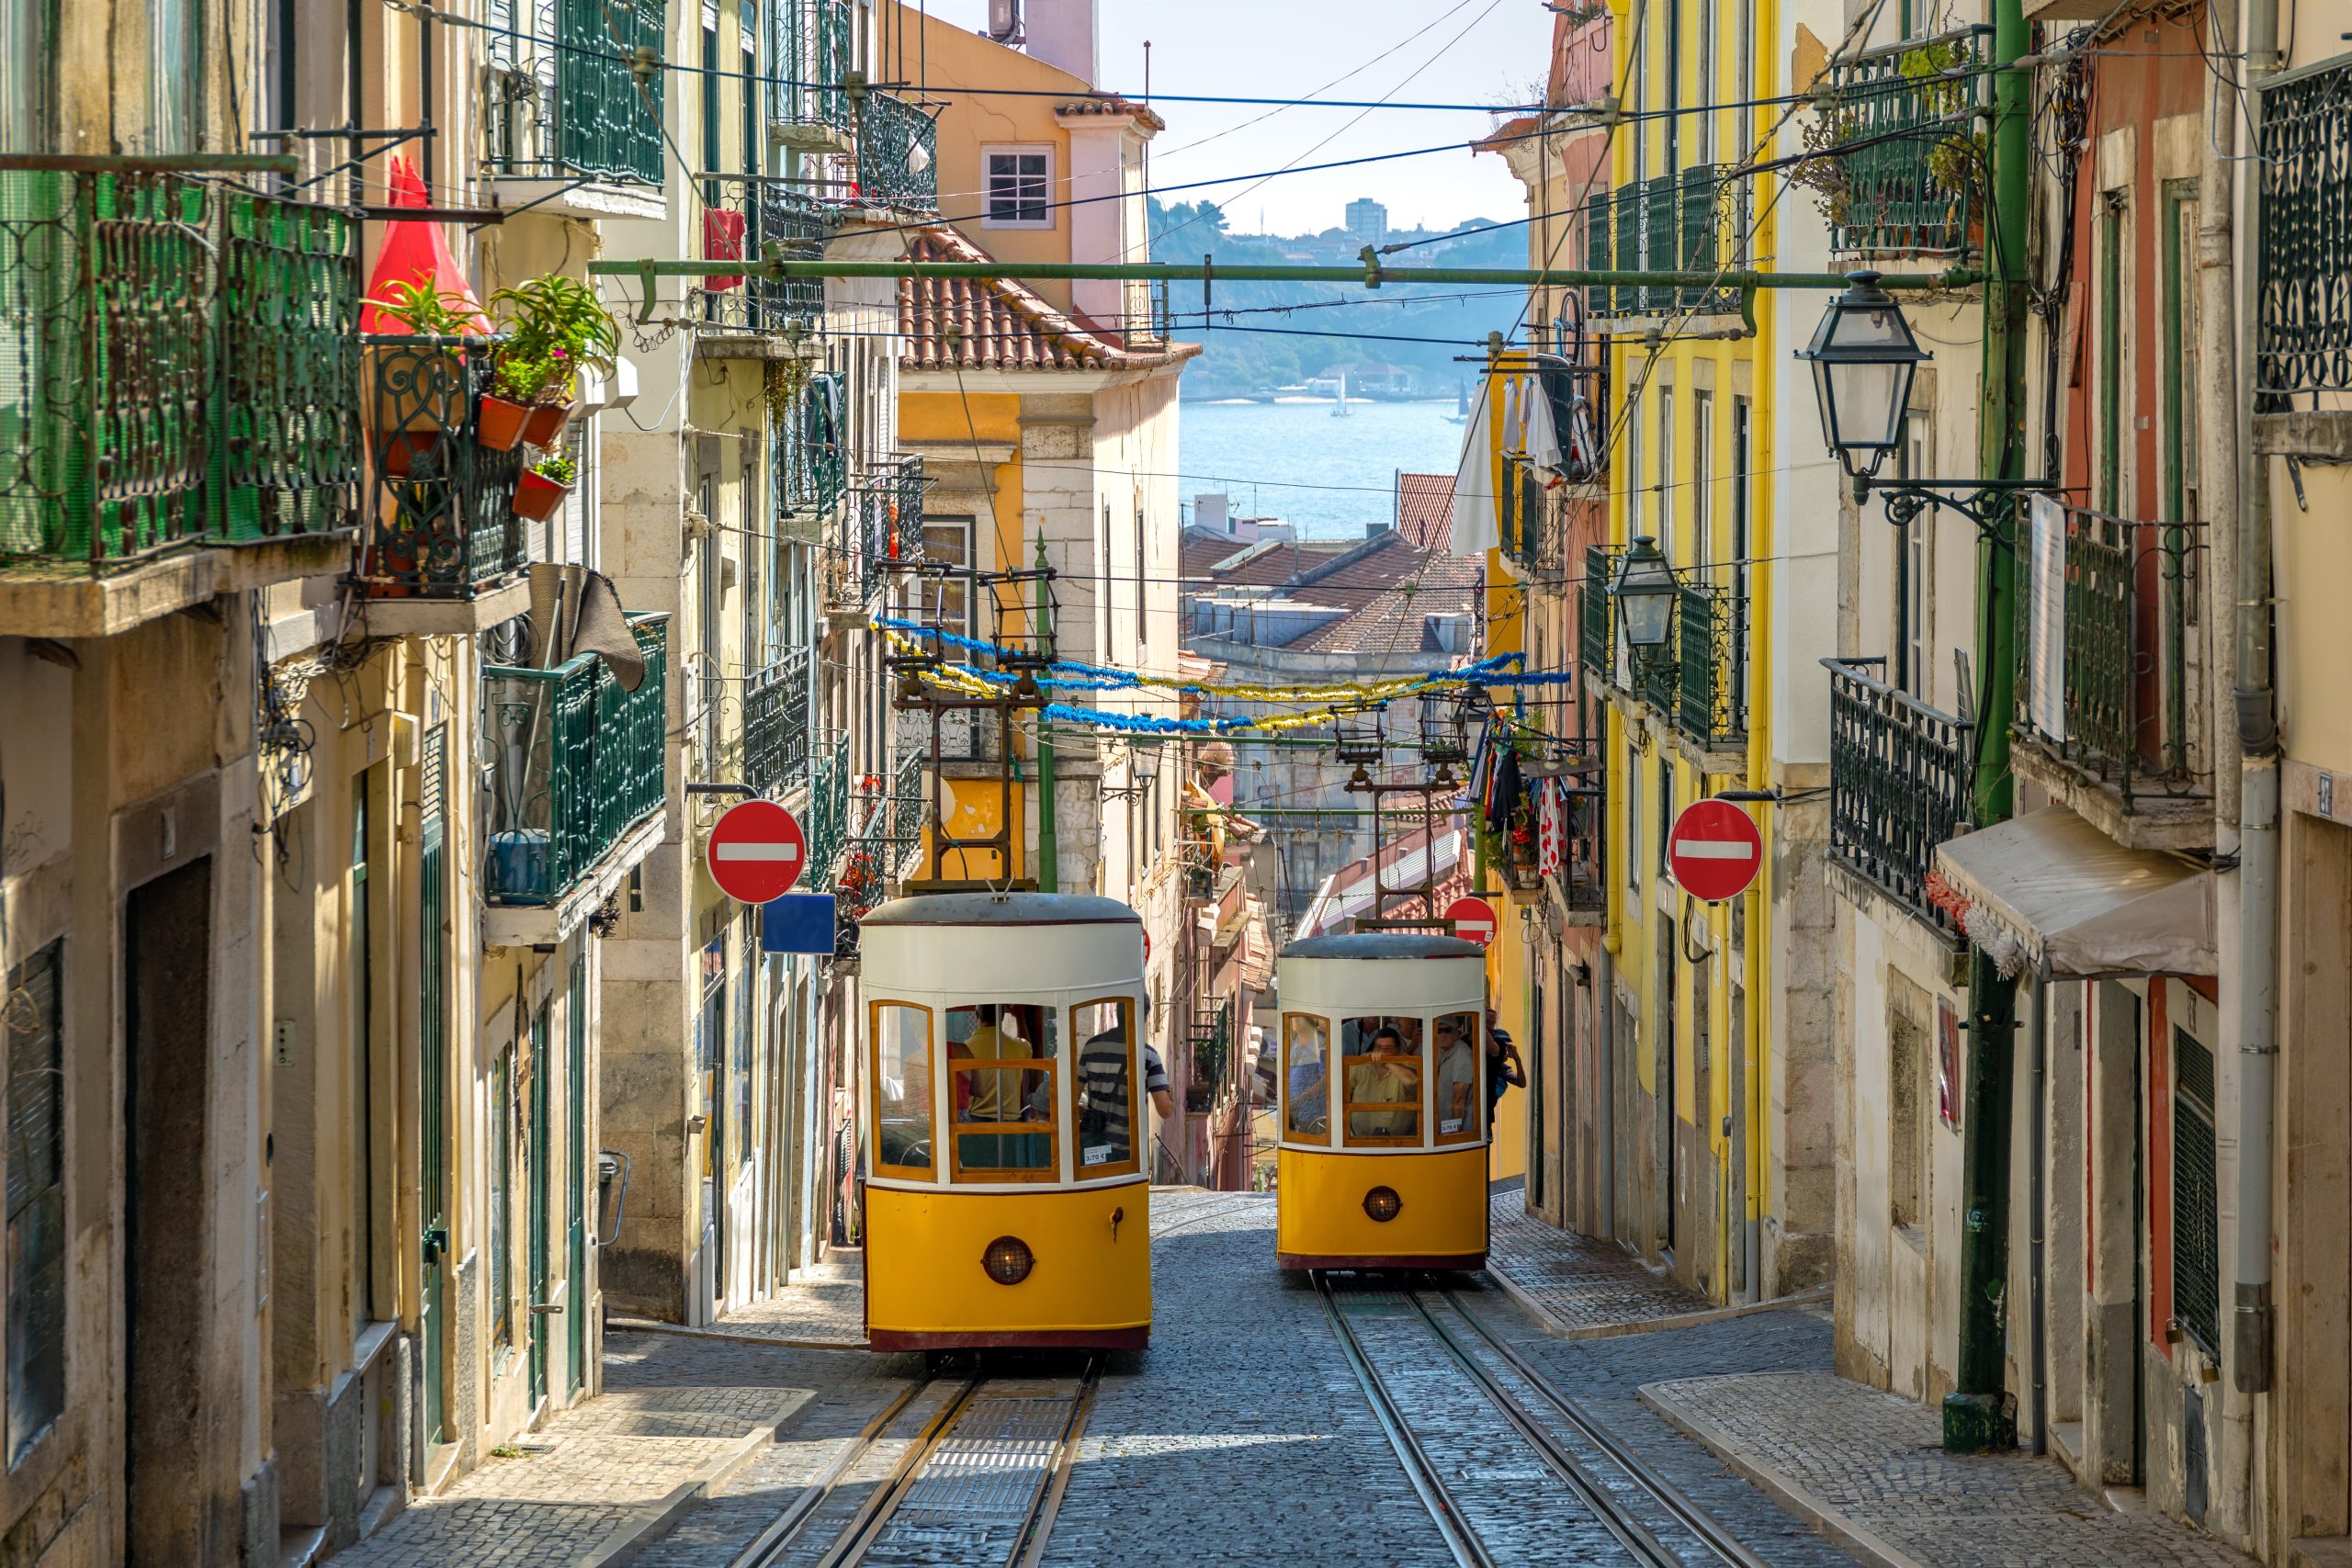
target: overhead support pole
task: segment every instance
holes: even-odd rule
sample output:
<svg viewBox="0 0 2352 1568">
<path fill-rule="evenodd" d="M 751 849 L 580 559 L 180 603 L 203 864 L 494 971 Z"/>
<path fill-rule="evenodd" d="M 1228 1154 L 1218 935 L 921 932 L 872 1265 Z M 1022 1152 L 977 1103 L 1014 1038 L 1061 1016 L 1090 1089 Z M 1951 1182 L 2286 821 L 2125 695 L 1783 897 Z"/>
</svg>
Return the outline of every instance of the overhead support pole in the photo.
<svg viewBox="0 0 2352 1568">
<path fill-rule="evenodd" d="M 1357 266 L 1292 264 L 1063 263 L 964 262 L 779 258 L 762 261 L 734 260 L 597 261 L 587 264 L 590 276 L 631 277 L 747 276 L 766 280 L 846 278 L 1051 281 L 1104 280 L 1161 282 L 1297 282 L 1363 286 L 1369 288 L 1402 284 L 1502 286 L 1519 288 L 1674 288 L 1713 290 L 1797 289 L 1844 290 L 1849 280 L 1840 274 L 1729 270 L 1622 270 L 1457 267 L 1380 268 L 1376 259 Z M 1889 275 L 1878 279 L 1879 288 L 1914 292 L 1951 291 L 1973 287 L 1985 279 L 1981 269 L 1957 267 L 1940 273 Z"/>
</svg>

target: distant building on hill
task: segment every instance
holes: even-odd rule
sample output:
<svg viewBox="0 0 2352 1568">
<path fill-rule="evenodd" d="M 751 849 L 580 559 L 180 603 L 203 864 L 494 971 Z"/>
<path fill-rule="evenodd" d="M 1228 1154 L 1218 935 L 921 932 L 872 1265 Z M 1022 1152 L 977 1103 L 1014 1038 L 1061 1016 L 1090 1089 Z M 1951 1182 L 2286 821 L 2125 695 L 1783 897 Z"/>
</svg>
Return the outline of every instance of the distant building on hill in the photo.
<svg viewBox="0 0 2352 1568">
<path fill-rule="evenodd" d="M 1377 245 L 1385 242 L 1388 229 L 1387 210 L 1384 204 L 1373 198 L 1363 197 L 1349 202 L 1345 209 L 1345 228 L 1364 243 Z"/>
</svg>

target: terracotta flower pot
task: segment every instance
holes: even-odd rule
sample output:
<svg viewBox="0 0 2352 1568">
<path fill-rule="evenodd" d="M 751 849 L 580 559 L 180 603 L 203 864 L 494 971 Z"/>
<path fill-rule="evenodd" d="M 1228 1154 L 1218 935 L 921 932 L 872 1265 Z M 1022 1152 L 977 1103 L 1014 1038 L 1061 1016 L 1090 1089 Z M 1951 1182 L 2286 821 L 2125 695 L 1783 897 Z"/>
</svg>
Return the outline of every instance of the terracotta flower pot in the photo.
<svg viewBox="0 0 2352 1568">
<path fill-rule="evenodd" d="M 545 522 L 555 513 L 572 488 L 533 471 L 526 471 L 519 477 L 511 506 L 515 514 L 533 521 Z"/>
<path fill-rule="evenodd" d="M 551 447 L 560 436 L 573 412 L 570 404 L 541 404 L 531 407 L 522 427 L 522 438 L 527 444 L 543 448 Z"/>
<path fill-rule="evenodd" d="M 512 449 L 523 436 L 527 422 L 535 411 L 531 406 L 485 393 L 481 399 L 476 423 L 476 435 L 479 446 L 488 450 L 503 451 Z"/>
</svg>

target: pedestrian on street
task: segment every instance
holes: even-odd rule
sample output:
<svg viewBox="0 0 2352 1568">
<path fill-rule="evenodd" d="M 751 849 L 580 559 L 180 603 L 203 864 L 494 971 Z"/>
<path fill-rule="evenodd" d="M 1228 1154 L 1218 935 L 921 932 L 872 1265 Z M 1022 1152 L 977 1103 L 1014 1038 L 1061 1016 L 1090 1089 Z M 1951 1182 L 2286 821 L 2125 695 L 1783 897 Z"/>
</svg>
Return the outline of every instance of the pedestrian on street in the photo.
<svg viewBox="0 0 2352 1568">
<path fill-rule="evenodd" d="M 1497 1010 L 1489 1006 L 1485 1012 L 1487 1029 L 1488 1126 L 1492 1126 L 1494 1112 L 1507 1087 L 1527 1088 L 1527 1078 L 1517 1047 L 1509 1033 L 1498 1025 Z"/>
</svg>

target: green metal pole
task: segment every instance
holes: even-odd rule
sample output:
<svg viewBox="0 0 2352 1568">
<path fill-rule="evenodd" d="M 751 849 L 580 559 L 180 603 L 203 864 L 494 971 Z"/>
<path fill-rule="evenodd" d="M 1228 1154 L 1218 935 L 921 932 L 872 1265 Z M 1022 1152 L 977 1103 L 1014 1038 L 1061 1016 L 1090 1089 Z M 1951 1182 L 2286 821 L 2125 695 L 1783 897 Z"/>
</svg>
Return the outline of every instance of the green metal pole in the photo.
<svg viewBox="0 0 2352 1568">
<path fill-rule="evenodd" d="M 1732 290 L 1792 288 L 1839 291 L 1849 286 L 1842 274 L 1738 270 L 1643 270 L 1341 266 L 1298 264 L 1225 265 L 1141 263 L 918 262 L 907 260 L 656 260 L 591 262 L 586 269 L 591 276 L 639 277 L 650 285 L 654 278 L 746 275 L 767 279 L 878 278 L 1065 280 L 1139 280 L 1163 283 L 1264 281 L 1356 284 L 1374 289 L 1385 284 L 1478 285 L 1535 288 L 1549 287 L 1672 287 Z M 1939 273 L 1883 276 L 1879 286 L 1889 290 L 1927 291 L 1958 289 L 1984 281 L 1980 269 L 1954 268 Z"/>
<path fill-rule="evenodd" d="M 1051 725 L 1040 723 L 1037 731 L 1037 886 L 1041 892 L 1057 892 L 1057 844 L 1055 800 L 1056 779 L 1055 750 Z M 1050 640 L 1052 630 L 1048 581 L 1042 577 L 1037 581 L 1035 611 L 1040 636 Z M 1040 521 L 1036 543 L 1035 565 L 1042 570 L 1047 567 L 1043 525 Z"/>
<path fill-rule="evenodd" d="M 1970 967 L 1968 1066 L 1964 1082 L 1960 1324 L 1955 1388 L 1943 1405 L 1943 1446 L 1953 1453 L 2003 1452 L 2017 1446 L 2016 1401 L 2007 1389 L 2005 1360 L 2017 987 L 1980 948 L 1973 948 Z M 2030 164 L 2026 72 L 2014 64 L 2031 49 L 2020 0 L 1996 0 L 1993 62 L 1996 71 L 1990 145 L 1992 220 L 1987 231 L 1981 470 L 1986 477 L 2013 479 L 2024 477 L 2028 292 L 2026 257 Z M 2008 744 L 2015 696 L 2018 521 L 2012 510 L 2007 538 L 1979 543 L 1977 612 L 1979 714 L 1974 807 L 1978 828 L 2007 819 L 2014 809 Z"/>
</svg>

